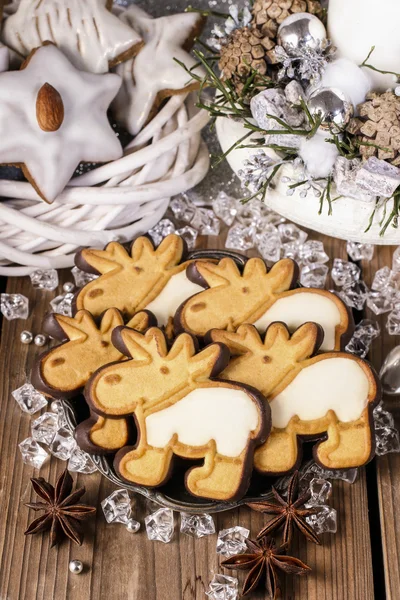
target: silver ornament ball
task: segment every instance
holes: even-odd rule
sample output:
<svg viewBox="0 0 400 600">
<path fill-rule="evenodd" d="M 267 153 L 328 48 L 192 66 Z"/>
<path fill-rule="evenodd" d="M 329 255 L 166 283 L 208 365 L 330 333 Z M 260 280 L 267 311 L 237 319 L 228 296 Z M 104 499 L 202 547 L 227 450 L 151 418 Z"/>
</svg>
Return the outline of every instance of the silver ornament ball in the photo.
<svg viewBox="0 0 400 600">
<path fill-rule="evenodd" d="M 39 347 L 41 347 L 45 345 L 47 341 L 47 337 L 43 334 L 39 334 L 35 336 L 34 340 L 34 344 Z"/>
<path fill-rule="evenodd" d="M 69 564 L 69 568 L 70 572 L 74 574 L 78 574 L 82 573 L 83 569 L 83 564 L 81 561 L 77 560 L 71 560 Z"/>
<path fill-rule="evenodd" d="M 311 115 L 321 119 L 320 129 L 324 131 L 330 131 L 334 133 L 339 133 L 349 122 L 354 113 L 354 107 L 350 100 L 339 88 L 324 87 L 317 90 L 311 94 L 307 103 Z"/>
<path fill-rule="evenodd" d="M 139 531 L 140 527 L 140 523 L 137 521 L 133 519 L 130 519 L 127 524 L 126 527 L 127 530 L 131 533 L 136 533 Z"/>
<path fill-rule="evenodd" d="M 297 50 L 302 47 L 307 47 L 315 50 L 327 48 L 327 35 L 325 27 L 321 21 L 316 16 L 309 13 L 294 13 L 286 18 L 279 27 L 277 37 L 278 45 L 282 46 L 288 54 L 296 55 Z"/>
<path fill-rule="evenodd" d="M 33 334 L 29 331 L 25 330 L 21 332 L 20 337 L 20 341 L 24 344 L 28 345 L 29 344 L 33 341 Z"/>
<path fill-rule="evenodd" d="M 67 282 L 63 284 L 63 291 L 67 293 L 69 293 L 73 292 L 74 288 L 75 288 L 74 283 L 70 282 Z"/>
</svg>

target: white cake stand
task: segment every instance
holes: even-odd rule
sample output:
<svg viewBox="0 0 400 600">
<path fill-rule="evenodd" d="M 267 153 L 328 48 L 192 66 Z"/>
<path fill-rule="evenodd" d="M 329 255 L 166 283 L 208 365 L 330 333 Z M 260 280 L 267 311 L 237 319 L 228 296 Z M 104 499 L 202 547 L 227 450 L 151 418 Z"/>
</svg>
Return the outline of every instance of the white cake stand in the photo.
<svg viewBox="0 0 400 600">
<path fill-rule="evenodd" d="M 275 187 L 267 192 L 265 202 L 270 208 L 284 217 L 302 226 L 333 237 L 346 240 L 379 245 L 400 245 L 400 228 L 396 229 L 389 225 L 384 236 L 379 235 L 382 227 L 380 223 L 384 214 L 384 209 L 380 208 L 376 211 L 371 228 L 366 232 L 374 205 L 370 202 L 365 202 L 347 197 L 341 197 L 332 204 L 332 215 L 328 214 L 328 203 L 325 202 L 321 214 L 319 214 L 320 204 L 320 199 L 309 193 L 305 199 L 300 196 L 300 190 L 295 192 L 292 196 L 286 196 L 287 184 L 282 182 L 282 177 L 286 176 L 290 177 L 294 172 L 290 164 L 281 168 L 275 180 Z M 242 124 L 220 116 L 216 122 L 216 131 L 221 148 L 224 153 L 248 131 Z M 227 156 L 227 160 L 233 171 L 237 174 L 243 167 L 244 160 L 254 154 L 254 149 L 245 148 L 232 150 Z M 392 201 L 387 201 L 386 213 L 388 216 L 392 208 Z M 336 196 L 333 189 L 332 197 Z"/>
</svg>

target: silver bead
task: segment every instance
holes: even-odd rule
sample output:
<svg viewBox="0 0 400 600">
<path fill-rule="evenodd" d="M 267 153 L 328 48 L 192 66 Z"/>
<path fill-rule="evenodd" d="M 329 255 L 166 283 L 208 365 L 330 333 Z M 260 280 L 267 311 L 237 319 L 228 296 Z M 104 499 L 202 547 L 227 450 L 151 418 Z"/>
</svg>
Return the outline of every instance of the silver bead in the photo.
<svg viewBox="0 0 400 600">
<path fill-rule="evenodd" d="M 317 50 L 323 50 L 327 45 L 327 36 L 325 26 L 316 16 L 309 13 L 294 13 L 286 18 L 279 27 L 277 37 L 278 45 L 282 46 L 288 54 L 295 54 L 299 47 L 306 47 Z"/>
<path fill-rule="evenodd" d="M 20 337 L 20 341 L 24 344 L 30 344 L 33 340 L 33 334 L 29 331 L 25 330 L 21 332 Z"/>
<path fill-rule="evenodd" d="M 133 519 L 130 519 L 127 524 L 126 527 L 127 530 L 131 533 L 136 533 L 139 531 L 140 527 L 140 523 L 137 521 Z"/>
<path fill-rule="evenodd" d="M 70 282 L 67 282 L 63 284 L 63 291 L 67 293 L 69 293 L 73 292 L 74 288 L 75 288 L 74 283 Z"/>
<path fill-rule="evenodd" d="M 55 400 L 51 403 L 50 408 L 51 412 L 56 413 L 60 412 L 59 411 L 60 406 L 60 402 L 59 400 Z"/>
<path fill-rule="evenodd" d="M 83 570 L 83 564 L 81 561 L 77 560 L 71 560 L 69 564 L 69 571 L 74 574 L 80 574 Z"/>
<path fill-rule="evenodd" d="M 47 341 L 47 336 L 43 334 L 39 334 L 35 336 L 34 340 L 34 344 L 37 346 L 41 347 L 45 345 Z"/>
<path fill-rule="evenodd" d="M 313 117 L 319 117 L 321 121 L 320 129 L 324 131 L 331 131 L 338 134 L 349 122 L 354 113 L 354 109 L 353 105 L 346 95 L 338 88 L 324 87 L 317 90 L 311 94 L 307 103 L 310 112 Z"/>
</svg>

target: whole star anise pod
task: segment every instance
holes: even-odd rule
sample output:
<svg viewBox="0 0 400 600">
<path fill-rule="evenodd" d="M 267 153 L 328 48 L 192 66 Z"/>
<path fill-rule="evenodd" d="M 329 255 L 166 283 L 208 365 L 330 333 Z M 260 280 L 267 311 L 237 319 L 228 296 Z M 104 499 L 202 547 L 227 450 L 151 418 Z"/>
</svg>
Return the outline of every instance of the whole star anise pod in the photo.
<svg viewBox="0 0 400 600">
<path fill-rule="evenodd" d="M 322 509 L 319 507 L 304 508 L 311 496 L 310 490 L 300 496 L 298 495 L 299 477 L 297 470 L 290 480 L 286 500 L 273 487 L 272 491 L 278 503 L 273 503 L 265 501 L 248 503 L 248 506 L 257 511 L 273 515 L 277 515 L 258 533 L 257 540 L 284 526 L 282 542 L 290 545 L 294 526 L 310 541 L 320 545 L 320 539 L 313 529 L 306 521 L 306 517 L 316 514 Z"/>
<path fill-rule="evenodd" d="M 280 592 L 279 571 L 292 575 L 303 575 L 312 569 L 295 557 L 285 555 L 287 544 L 277 547 L 273 538 L 263 537 L 260 541 L 246 540 L 248 552 L 246 553 L 235 555 L 223 561 L 221 564 L 228 569 L 249 570 L 242 589 L 242 595 L 248 594 L 255 590 L 264 579 L 267 592 L 272 600 L 276 599 Z"/>
<path fill-rule="evenodd" d="M 77 489 L 72 493 L 73 480 L 67 469 L 65 470 L 58 479 L 55 488 L 49 483 L 42 478 L 32 478 L 31 482 L 34 490 L 45 502 L 26 503 L 27 507 L 31 508 L 35 511 L 44 511 L 44 514 L 33 521 L 25 532 L 25 535 L 38 533 L 50 529 L 50 537 L 51 547 L 58 543 L 64 535 L 81 546 L 83 539 L 83 534 L 80 522 L 96 511 L 94 507 L 81 504 L 76 504 L 86 491 L 84 487 Z"/>
</svg>

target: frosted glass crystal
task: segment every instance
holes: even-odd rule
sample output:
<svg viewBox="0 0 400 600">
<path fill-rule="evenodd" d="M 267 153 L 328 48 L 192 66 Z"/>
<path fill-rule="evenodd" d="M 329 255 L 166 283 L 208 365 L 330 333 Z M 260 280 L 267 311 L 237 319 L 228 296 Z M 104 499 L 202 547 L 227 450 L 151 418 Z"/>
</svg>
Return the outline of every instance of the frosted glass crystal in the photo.
<svg viewBox="0 0 400 600">
<path fill-rule="evenodd" d="M 27 383 L 12 392 L 12 396 L 17 402 L 22 410 L 32 415 L 47 405 L 47 399 L 33 387 L 30 383 Z"/>
<path fill-rule="evenodd" d="M 28 318 L 29 314 L 29 299 L 21 294 L 8 294 L 2 293 L 0 296 L 0 310 L 4 317 L 8 320 L 20 319 L 24 319 Z"/>
<path fill-rule="evenodd" d="M 200 538 L 204 536 L 210 535 L 215 533 L 215 525 L 213 519 L 211 515 L 205 513 L 201 514 L 190 514 L 182 512 L 180 514 L 181 520 L 180 529 L 181 533 L 184 533 L 188 535 L 196 538 Z"/>
<path fill-rule="evenodd" d="M 48 458 L 49 454 L 32 438 L 28 438 L 19 444 L 19 448 L 21 453 L 23 462 L 34 467 L 35 468 L 40 469 L 40 468 Z"/>
<path fill-rule="evenodd" d="M 174 521 L 173 510 L 166 508 L 161 508 L 149 515 L 145 519 L 145 524 L 148 538 L 153 541 L 160 541 L 164 543 L 169 543 L 172 539 L 174 531 Z"/>
<path fill-rule="evenodd" d="M 246 541 L 250 533 L 248 529 L 240 526 L 236 526 L 231 528 L 219 531 L 217 541 L 217 553 L 226 557 L 245 552 L 247 548 Z"/>
<path fill-rule="evenodd" d="M 52 291 L 57 287 L 59 282 L 58 273 L 56 269 L 51 269 L 47 270 L 37 270 L 33 271 L 30 275 L 31 282 L 33 287 L 39 289 Z"/>
<path fill-rule="evenodd" d="M 102 509 L 106 520 L 109 523 L 121 523 L 127 525 L 131 516 L 131 501 L 127 489 L 119 489 L 116 490 L 101 502 Z"/>
</svg>

